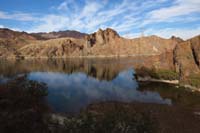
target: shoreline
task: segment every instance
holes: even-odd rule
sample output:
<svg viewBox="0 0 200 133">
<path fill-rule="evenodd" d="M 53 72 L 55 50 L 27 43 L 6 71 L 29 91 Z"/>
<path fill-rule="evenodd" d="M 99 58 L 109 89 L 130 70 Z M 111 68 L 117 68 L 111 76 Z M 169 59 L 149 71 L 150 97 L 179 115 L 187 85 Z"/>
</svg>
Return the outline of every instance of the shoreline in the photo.
<svg viewBox="0 0 200 133">
<path fill-rule="evenodd" d="M 179 85 L 181 87 L 183 87 L 193 92 L 200 92 L 200 88 L 195 87 L 187 84 L 185 85 L 180 85 L 179 82 L 180 84 L 179 80 L 168 80 L 160 79 L 148 78 L 144 78 L 140 77 L 136 80 L 139 82 L 153 82 L 166 83 L 170 84 Z"/>
<path fill-rule="evenodd" d="M 170 80 L 158 79 L 150 78 L 146 77 L 146 78 L 139 77 L 137 80 L 137 81 L 142 82 L 159 82 L 164 83 L 175 84 L 179 84 L 179 80 Z"/>
<path fill-rule="evenodd" d="M 22 56 L 18 58 L 16 57 L 9 57 L 1 58 L 0 56 L 0 59 L 60 59 L 75 58 L 119 58 L 134 57 L 147 57 L 154 56 L 158 56 L 161 54 L 142 54 L 140 55 L 97 55 L 81 56 L 68 56 L 52 57 L 44 57 L 46 56 L 40 57 L 30 57 L 26 56 L 28 57 Z"/>
</svg>

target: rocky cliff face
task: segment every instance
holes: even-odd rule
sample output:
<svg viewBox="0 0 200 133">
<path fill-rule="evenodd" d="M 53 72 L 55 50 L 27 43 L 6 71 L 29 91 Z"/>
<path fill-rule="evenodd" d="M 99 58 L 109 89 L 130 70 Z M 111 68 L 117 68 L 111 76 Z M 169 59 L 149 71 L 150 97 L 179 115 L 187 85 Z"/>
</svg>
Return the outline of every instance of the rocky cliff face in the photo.
<svg viewBox="0 0 200 133">
<path fill-rule="evenodd" d="M 186 41 L 188 42 L 184 42 L 177 45 L 175 49 L 174 56 L 175 61 L 176 71 L 180 73 L 182 77 L 187 77 L 191 74 L 193 73 L 197 73 L 199 71 L 198 67 L 195 62 L 194 56 L 191 48 L 191 44 L 190 41 Z"/>
<path fill-rule="evenodd" d="M 117 32 L 112 29 L 108 28 L 105 30 L 100 29 L 96 32 L 92 34 L 87 35 L 83 38 L 79 39 L 75 38 L 67 38 L 51 39 L 46 41 L 44 40 L 37 40 L 37 37 L 33 36 L 33 34 L 29 34 L 24 32 L 16 32 L 6 29 L 0 31 L 0 38 L 2 37 L 5 43 L 4 46 L 14 47 L 16 49 L 15 51 L 26 57 L 55 57 L 78 56 L 135 56 L 142 55 L 140 56 L 149 55 L 159 55 L 173 50 L 175 46 L 180 40 L 176 38 L 169 39 L 165 39 L 155 36 L 145 37 L 133 39 L 126 39 L 119 36 Z M 52 32 L 53 33 L 45 34 L 42 33 L 36 34 L 42 37 L 47 36 L 45 37 L 55 38 L 60 37 L 66 33 L 66 32 Z M 8 51 L 12 52 L 8 47 Z M 10 44 L 6 45 L 5 44 Z"/>
<path fill-rule="evenodd" d="M 164 53 L 168 53 L 172 52 L 175 46 L 178 42 L 176 39 L 165 39 L 155 36 L 145 37 L 133 39 L 126 39 L 119 36 L 117 32 L 109 28 L 105 29 L 107 30 L 101 30 L 101 29 L 94 33 L 86 36 L 85 37 L 84 39 L 68 38 L 53 39 L 45 41 L 36 41 L 29 44 L 19 49 L 18 52 L 25 57 L 47 57 L 45 58 L 54 57 L 60 57 L 83 56 L 95 56 L 93 57 L 99 56 L 103 57 L 108 56 L 133 56 L 160 55 Z"/>
<path fill-rule="evenodd" d="M 186 41 L 179 43 L 176 47 L 174 51 L 174 58 L 176 70 L 178 72 L 180 72 L 182 78 L 184 78 L 190 76 L 192 74 L 198 74 L 200 72 L 199 69 L 200 45 L 200 36 L 196 36 L 198 37 L 195 37 Z"/>
<path fill-rule="evenodd" d="M 117 39 L 121 38 L 120 37 L 117 32 L 109 28 L 108 28 L 105 30 L 99 29 L 98 31 L 92 34 L 86 36 L 85 40 L 88 48 L 92 47 L 94 45 L 109 45 L 115 43 L 116 43 Z"/>
<path fill-rule="evenodd" d="M 88 55 L 99 56 L 128 56 L 147 55 L 157 55 L 162 54 L 162 53 L 171 51 L 180 40 L 172 39 L 165 39 L 155 36 L 145 37 L 133 39 L 126 39 L 119 36 L 116 31 L 113 30 L 109 28 L 105 30 L 99 30 L 95 33 L 92 34 L 85 37 L 85 48 L 87 48 L 88 54 Z"/>
<path fill-rule="evenodd" d="M 199 69 L 200 67 L 200 35 L 198 36 L 193 38 L 188 41 L 190 41 L 193 54 L 196 65 L 198 65 Z"/>
<path fill-rule="evenodd" d="M 176 70 L 180 75 L 180 80 L 181 84 L 188 84 L 200 88 L 200 71 L 199 66 L 200 42 L 200 36 L 196 36 L 198 37 L 195 37 L 186 41 L 179 43 L 176 47 L 174 51 L 174 62 Z"/>
</svg>

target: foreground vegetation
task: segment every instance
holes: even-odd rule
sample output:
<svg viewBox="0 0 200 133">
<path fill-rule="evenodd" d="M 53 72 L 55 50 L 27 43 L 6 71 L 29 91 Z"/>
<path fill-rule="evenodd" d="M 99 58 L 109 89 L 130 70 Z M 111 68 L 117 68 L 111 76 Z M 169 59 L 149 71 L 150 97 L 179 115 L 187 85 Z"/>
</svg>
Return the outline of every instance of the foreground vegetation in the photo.
<svg viewBox="0 0 200 133">
<path fill-rule="evenodd" d="M 191 75 L 188 77 L 189 78 L 184 81 L 184 82 L 188 83 L 190 85 L 195 87 L 200 88 L 200 75 L 195 74 L 197 75 L 193 74 L 195 75 Z"/>
<path fill-rule="evenodd" d="M 59 123 L 59 120 L 52 119 L 52 114 L 50 110 L 45 102 L 44 97 L 48 94 L 47 90 L 47 86 L 45 84 L 36 82 L 37 81 L 28 80 L 26 76 L 23 76 L 18 78 L 0 86 L 0 131 L 4 133 L 10 132 L 21 133 L 37 133 L 56 132 L 87 133 L 103 133 L 101 132 L 110 133 L 120 132 L 133 133 L 142 133 L 144 132 L 149 133 L 153 133 L 155 128 L 152 120 L 147 112 L 141 112 L 127 106 L 115 104 L 111 106 L 107 107 L 103 105 L 93 110 L 93 108 L 88 108 L 84 110 L 79 114 L 76 115 L 64 116 L 64 125 Z"/>
<path fill-rule="evenodd" d="M 15 132 L 16 133 L 25 133 L 30 132 L 28 133 L 36 132 L 36 128 L 38 132 L 45 132 L 47 128 L 47 125 L 45 121 L 45 113 L 48 109 L 48 108 L 44 102 L 43 97 L 47 95 L 47 88 L 45 84 L 34 82 L 36 81 L 31 81 L 26 78 L 26 76 L 23 76 L 19 78 L 12 81 L 10 81 L 6 84 L 0 85 L 0 132 L 5 133 L 9 132 L 11 133 Z"/>
<path fill-rule="evenodd" d="M 179 73 L 176 72 L 172 70 L 160 69 L 150 68 L 142 67 L 138 69 L 136 69 L 136 75 L 137 77 L 148 78 L 163 80 L 179 80 L 179 85 L 184 86 L 183 88 L 185 87 L 195 90 L 199 90 L 200 92 L 200 75 L 198 74 L 193 74 L 183 78 L 181 77 L 180 77 Z"/>
<path fill-rule="evenodd" d="M 68 118 L 64 121 L 65 127 L 64 125 L 64 130 L 65 132 L 78 133 L 154 133 L 156 132 L 155 123 L 153 119 L 149 117 L 148 111 L 144 112 L 137 111 L 136 109 L 131 106 L 125 104 L 115 103 L 108 103 L 106 104 L 102 103 L 104 104 L 90 105 L 88 109 L 83 111 L 79 115 L 74 117 Z"/>
<path fill-rule="evenodd" d="M 150 77 L 156 79 L 172 80 L 176 80 L 180 78 L 179 77 L 178 73 L 175 72 L 175 71 L 164 69 L 160 69 L 150 68 L 142 67 L 138 69 L 136 69 L 136 71 L 137 75 L 141 77 Z"/>
<path fill-rule="evenodd" d="M 139 87 L 141 91 L 152 91 L 157 92 L 164 98 L 172 99 L 171 100 L 173 105 L 184 106 L 184 107 L 193 108 L 196 106 L 200 106 L 200 93 L 195 93 L 186 88 L 182 86 L 165 83 L 153 82 L 139 82 Z"/>
</svg>

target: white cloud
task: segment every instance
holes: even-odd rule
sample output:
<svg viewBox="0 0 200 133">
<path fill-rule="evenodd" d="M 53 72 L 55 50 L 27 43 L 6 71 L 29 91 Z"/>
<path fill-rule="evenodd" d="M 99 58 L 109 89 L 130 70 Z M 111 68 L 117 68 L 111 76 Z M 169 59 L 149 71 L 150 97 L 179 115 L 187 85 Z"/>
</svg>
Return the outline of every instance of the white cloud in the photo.
<svg viewBox="0 0 200 133">
<path fill-rule="evenodd" d="M 4 28 L 4 26 L 2 25 L 0 25 L 0 28 Z"/>
<path fill-rule="evenodd" d="M 75 1 L 65 1 L 59 5 L 57 9 L 65 11 L 69 10 L 69 3 L 74 3 L 70 5 L 71 10 L 69 12 L 73 14 L 61 15 L 53 15 L 57 17 L 55 18 L 49 17 L 45 17 L 45 19 L 41 19 L 44 21 L 42 23 L 35 27 L 31 27 L 33 28 L 28 31 L 35 31 L 33 32 L 42 31 L 47 31 L 64 29 L 73 29 L 88 32 L 93 32 L 97 30 L 98 28 L 111 27 L 115 28 L 120 31 L 125 31 L 129 29 L 134 25 L 135 25 L 137 18 L 134 18 L 133 12 L 137 10 L 137 8 L 136 3 L 133 2 L 129 0 L 124 0 L 120 3 L 117 3 L 114 7 L 105 9 L 104 7 L 107 6 L 108 2 L 107 0 L 96 2 L 98 1 L 95 1 L 87 0 L 83 6 L 77 10 L 77 5 L 73 2 Z M 120 23 L 116 25 L 112 25 L 112 21 L 116 21 L 115 19 L 121 20 L 125 23 Z M 56 19 L 65 20 L 60 22 L 62 23 L 51 23 Z M 123 13 L 127 14 L 122 17 L 120 15 L 124 14 Z M 129 14 L 129 12 L 132 12 L 132 15 Z"/>
<path fill-rule="evenodd" d="M 198 28 L 192 28 L 194 29 L 188 28 L 177 29 L 175 28 L 169 28 L 157 30 L 158 29 L 150 29 L 146 31 L 145 32 L 146 35 L 157 35 L 165 38 L 169 38 L 174 35 L 175 36 L 181 37 L 181 38 L 185 39 L 185 40 L 195 36 L 200 35 L 200 27 L 196 27 Z"/>
<path fill-rule="evenodd" d="M 96 2 L 89 1 L 83 6 L 84 7 L 78 10 L 80 11 L 76 11 L 77 8 L 72 7 L 73 11 L 70 11 L 74 13 L 73 15 L 57 15 L 53 14 L 44 16 L 42 19 L 39 19 L 43 22 L 35 27 L 31 27 L 33 28 L 28 31 L 30 32 L 39 32 L 44 31 L 46 32 L 65 29 L 71 29 L 80 30 L 87 29 L 88 31 L 96 26 L 97 26 L 95 22 L 100 23 L 95 20 L 97 19 L 94 19 L 97 12 L 98 11 L 103 7 L 103 5 Z M 59 4 L 59 9 L 66 10 L 67 10 L 68 3 L 65 2 L 60 5 Z M 78 6 L 74 4 L 73 4 L 70 6 Z"/>
<path fill-rule="evenodd" d="M 34 28 L 27 32 L 47 32 L 61 30 L 63 28 L 67 27 L 67 25 L 69 21 L 69 19 L 67 17 L 63 16 L 52 15 L 48 15 L 44 17 L 39 20 L 43 23 L 35 27 L 31 27 Z"/>
<path fill-rule="evenodd" d="M 165 38 L 171 38 L 173 36 L 181 37 L 182 39 L 186 40 L 198 35 L 200 35 L 200 27 L 196 27 L 198 28 L 180 28 L 182 29 L 178 28 L 172 28 L 156 29 L 150 29 L 144 30 L 144 35 L 146 36 L 155 35 Z M 122 35 L 123 37 L 131 39 L 132 38 L 140 37 L 142 33 L 140 32 L 130 32 Z"/>
<path fill-rule="evenodd" d="M 181 18 L 174 18 L 177 17 L 185 15 L 188 15 L 192 13 L 200 13 L 200 1 L 198 0 L 174 0 L 173 3 L 173 5 L 169 7 L 165 7 L 153 10 L 154 11 L 150 11 L 147 15 L 147 19 L 144 21 L 143 25 L 155 22 L 161 22 L 172 21 L 172 18 L 175 22 L 176 21 Z M 187 21 L 186 18 L 185 21 Z"/>
<path fill-rule="evenodd" d="M 34 21 L 39 19 L 30 14 L 26 13 L 19 12 L 9 13 L 1 11 L 0 12 L 0 19 L 7 19 L 12 20 L 27 21 Z"/>
<path fill-rule="evenodd" d="M 71 10 L 77 11 L 79 7 L 76 2 L 77 1 L 71 0 L 66 0 L 60 4 L 56 9 L 62 11 L 73 11 Z"/>
<path fill-rule="evenodd" d="M 64 2 L 60 4 L 57 8 L 59 10 L 67 10 L 68 8 L 68 3 L 69 2 L 65 1 Z"/>
<path fill-rule="evenodd" d="M 123 35 L 121 35 L 125 38 L 131 39 L 136 38 L 141 36 L 141 33 L 127 33 Z"/>
<path fill-rule="evenodd" d="M 145 28 L 148 34 L 155 34 L 160 35 L 164 37 L 168 37 L 174 34 L 181 37 L 186 38 L 198 33 L 198 28 L 194 29 L 188 29 L 190 28 L 184 29 L 180 26 L 175 28 L 169 27 L 176 23 L 182 22 L 186 23 L 197 22 L 200 20 L 199 16 L 200 10 L 200 1 L 198 0 L 145 0 L 141 2 L 140 0 L 121 0 L 120 2 L 112 3 L 107 0 L 84 0 L 86 1 L 78 5 L 77 1 L 71 0 L 64 0 L 63 2 L 51 9 L 52 10 L 56 10 L 55 13 L 48 14 L 42 15 L 43 14 L 36 15 L 23 12 L 15 12 L 9 13 L 0 11 L 0 19 L 8 19 L 29 22 L 29 21 L 33 22 L 33 26 L 26 28 L 28 32 L 46 32 L 62 30 L 68 29 L 72 30 L 76 30 L 89 33 L 93 32 L 100 28 L 106 29 L 104 28 L 110 27 L 114 29 L 124 36 L 131 38 L 140 35 L 138 30 L 141 28 Z M 164 27 L 155 29 L 154 29 L 148 25 L 152 25 L 156 26 L 160 24 L 160 22 L 171 23 Z M 192 15 L 194 13 L 198 14 L 196 16 Z"/>
</svg>

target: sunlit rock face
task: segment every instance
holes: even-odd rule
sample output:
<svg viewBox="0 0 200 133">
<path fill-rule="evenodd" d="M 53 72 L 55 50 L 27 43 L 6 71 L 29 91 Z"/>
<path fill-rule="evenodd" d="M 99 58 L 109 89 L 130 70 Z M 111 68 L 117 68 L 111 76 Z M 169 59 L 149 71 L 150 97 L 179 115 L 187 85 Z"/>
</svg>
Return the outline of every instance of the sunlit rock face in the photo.
<svg viewBox="0 0 200 133">
<path fill-rule="evenodd" d="M 120 37 L 117 32 L 112 29 L 108 28 L 105 30 L 99 29 L 98 31 L 94 33 L 89 35 L 86 37 L 86 41 L 90 42 L 90 44 L 91 46 L 96 45 L 101 45 L 99 46 L 103 45 L 107 45 L 106 44 L 108 45 L 112 43 L 115 43 L 116 40 L 114 39 L 120 38 Z"/>
<path fill-rule="evenodd" d="M 190 40 L 192 50 L 195 61 L 195 62 L 198 66 L 200 69 L 200 35 L 191 39 Z"/>
<path fill-rule="evenodd" d="M 174 58 L 176 70 L 177 71 L 180 73 L 181 77 L 181 78 L 185 78 L 191 75 L 195 74 L 199 74 L 199 71 L 200 73 L 198 66 L 199 68 L 199 64 L 200 42 L 200 36 L 198 36 L 196 37 L 181 43 L 177 45 L 174 51 Z"/>
<path fill-rule="evenodd" d="M 55 39 L 44 40 L 38 39 L 38 36 L 34 36 L 37 34 L 31 34 L 20 32 L 15 32 L 10 30 L 6 30 L 6 37 L 0 35 L 0 39 L 2 46 L 6 47 L 8 52 L 3 56 L 4 52 L 4 48 L 0 47 L 1 53 L 0 57 L 11 57 L 9 54 L 14 56 L 13 57 L 38 58 L 52 58 L 63 57 L 61 58 L 69 57 L 92 56 L 96 57 L 115 56 L 137 56 L 143 55 L 147 56 L 152 55 L 158 55 L 162 54 L 166 52 L 170 52 L 181 39 L 170 38 L 172 39 L 165 39 L 155 36 L 143 37 L 132 39 L 127 39 L 119 36 L 119 34 L 113 29 L 108 28 L 104 30 L 100 29 L 96 32 L 88 35 L 84 35 L 82 38 L 78 38 L 70 37 L 60 38 L 56 36 Z M 8 46 L 5 40 L 7 37 L 9 45 Z M 57 33 L 48 33 L 50 34 L 57 35 Z M 4 35 L 4 31 L 0 32 Z"/>
<path fill-rule="evenodd" d="M 100 29 L 96 32 L 85 37 L 85 43 L 84 45 L 87 51 L 89 51 L 87 55 L 100 56 L 135 56 L 146 55 L 144 56 L 153 55 L 159 55 L 168 52 L 172 52 L 177 43 L 178 43 L 182 40 L 180 38 L 176 38 L 164 39 L 157 36 L 153 36 L 143 37 L 132 39 L 127 39 L 119 36 L 119 34 L 115 31 L 112 29 L 108 28 L 104 30 Z"/>
</svg>

